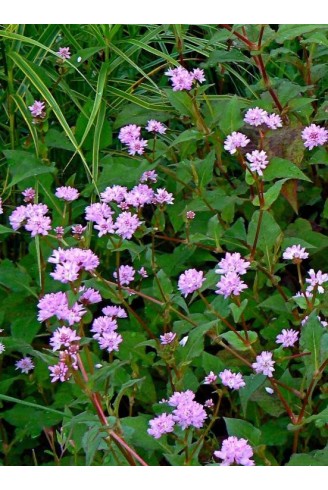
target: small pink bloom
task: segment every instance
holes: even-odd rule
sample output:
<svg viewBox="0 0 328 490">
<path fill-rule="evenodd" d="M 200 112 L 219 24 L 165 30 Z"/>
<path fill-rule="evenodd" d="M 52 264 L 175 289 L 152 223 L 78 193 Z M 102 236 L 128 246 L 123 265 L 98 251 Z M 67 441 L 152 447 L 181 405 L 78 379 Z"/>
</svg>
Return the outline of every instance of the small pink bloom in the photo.
<svg viewBox="0 0 328 490">
<path fill-rule="evenodd" d="M 258 126 L 264 123 L 265 121 L 266 116 L 268 115 L 266 111 L 257 107 L 256 108 L 252 108 L 247 111 L 244 118 L 244 121 L 249 124 L 253 126 Z"/>
<path fill-rule="evenodd" d="M 71 56 L 70 49 L 69 47 L 60 47 L 57 53 L 56 54 L 61 58 L 64 60 L 66 59 L 70 59 Z"/>
<path fill-rule="evenodd" d="M 310 150 L 317 146 L 323 145 L 327 142 L 328 138 L 328 131 L 324 128 L 314 124 L 312 124 L 305 128 L 302 132 L 302 138 L 304 142 L 304 146 Z"/>
<path fill-rule="evenodd" d="M 260 355 L 256 356 L 256 362 L 252 364 L 252 366 L 256 373 L 261 374 L 268 375 L 266 376 L 271 377 L 273 376 L 274 368 L 275 361 L 272 360 L 272 353 L 267 351 L 263 351 Z"/>
</svg>

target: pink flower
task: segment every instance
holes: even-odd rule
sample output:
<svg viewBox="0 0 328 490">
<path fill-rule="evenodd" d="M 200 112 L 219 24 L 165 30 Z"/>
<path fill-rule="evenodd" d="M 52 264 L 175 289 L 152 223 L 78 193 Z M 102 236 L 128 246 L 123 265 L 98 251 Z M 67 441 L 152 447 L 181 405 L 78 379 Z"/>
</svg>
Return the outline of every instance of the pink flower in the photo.
<svg viewBox="0 0 328 490">
<path fill-rule="evenodd" d="M 282 121 L 280 116 L 276 114 L 272 113 L 274 114 L 269 114 L 265 116 L 264 115 L 263 121 L 270 129 L 274 130 L 280 127 L 282 127 Z"/>
<path fill-rule="evenodd" d="M 1 341 L 0 344 L 0 355 L 4 353 L 2 352 L 5 352 L 5 346 Z"/>
<path fill-rule="evenodd" d="M 25 226 L 26 230 L 31 232 L 31 236 L 34 237 L 37 235 L 44 235 L 42 236 L 48 235 L 48 231 L 51 230 L 51 221 L 50 217 L 38 215 L 32 215 L 28 220 Z"/>
<path fill-rule="evenodd" d="M 35 368 L 34 364 L 31 358 L 27 356 L 28 357 L 25 357 L 15 363 L 16 369 L 16 370 L 20 369 L 22 373 L 29 374 L 27 373 Z"/>
<path fill-rule="evenodd" d="M 71 56 L 70 49 L 69 47 L 60 47 L 57 53 L 56 54 L 64 60 L 66 59 L 70 59 Z"/>
<path fill-rule="evenodd" d="M 119 133 L 118 138 L 123 144 L 129 144 L 134 140 L 140 138 L 141 132 L 141 127 L 134 124 L 130 124 L 121 128 Z"/>
<path fill-rule="evenodd" d="M 211 372 L 204 378 L 204 382 L 202 383 L 206 384 L 210 384 L 215 383 L 215 382 L 217 379 L 217 375 L 215 375 L 213 371 L 209 371 Z"/>
<path fill-rule="evenodd" d="M 78 341 L 82 338 L 78 336 L 77 336 L 75 331 L 68 327 L 63 326 L 57 329 L 53 334 L 49 342 L 53 349 L 53 351 L 59 350 L 62 347 L 70 347 L 70 345 L 74 342 Z"/>
<path fill-rule="evenodd" d="M 51 293 L 47 294 L 40 299 L 38 305 L 39 310 L 38 321 L 42 322 L 52 317 L 53 316 L 57 316 L 57 318 L 62 318 L 61 314 L 68 309 L 68 302 L 66 294 L 63 292 L 59 292 L 55 293 Z"/>
<path fill-rule="evenodd" d="M 115 233 L 115 228 L 113 220 L 111 216 L 110 217 L 106 219 L 104 218 L 98 221 L 96 225 L 94 225 L 94 228 L 99 231 L 98 236 L 99 237 L 100 237 L 107 234 Z"/>
<path fill-rule="evenodd" d="M 215 272 L 219 274 L 226 274 L 230 272 L 234 272 L 240 275 L 244 275 L 247 271 L 248 267 L 250 266 L 250 262 L 246 261 L 241 257 L 240 253 L 231 253 L 227 252 L 224 258 L 218 263 L 219 268 Z"/>
<path fill-rule="evenodd" d="M 149 421 L 150 428 L 147 430 L 148 434 L 152 436 L 156 439 L 158 439 L 164 434 L 168 433 L 173 432 L 175 423 L 172 414 L 163 413 L 163 414 Z"/>
<path fill-rule="evenodd" d="M 107 316 L 114 317 L 123 318 L 127 318 L 127 314 L 125 310 L 122 307 L 118 306 L 107 306 L 102 309 L 102 313 Z"/>
<path fill-rule="evenodd" d="M 11 225 L 14 230 L 19 229 L 25 222 L 25 229 L 31 232 L 31 236 L 34 237 L 37 235 L 48 235 L 48 232 L 51 228 L 51 219 L 45 215 L 48 211 L 48 207 L 44 204 L 29 204 L 26 206 L 20 206 L 14 210 L 12 214 L 8 217 Z"/>
<path fill-rule="evenodd" d="M 202 83 L 206 81 L 206 79 L 204 75 L 204 71 L 202 69 L 196 68 L 194 68 L 191 74 L 195 82 L 196 80 L 198 83 Z"/>
<path fill-rule="evenodd" d="M 134 281 L 135 272 L 134 268 L 128 265 L 121 265 L 119 268 L 119 274 L 117 274 L 116 270 L 113 274 L 114 278 L 116 278 L 119 284 L 124 285 L 128 285 L 131 283 L 130 282 Z"/>
<path fill-rule="evenodd" d="M 124 239 L 131 239 L 133 235 L 142 222 L 138 218 L 137 214 L 133 214 L 133 215 L 129 212 L 122 212 L 117 218 L 114 226 L 117 234 Z"/>
<path fill-rule="evenodd" d="M 262 176 L 263 174 L 262 170 L 266 170 L 265 169 L 269 163 L 266 152 L 262 150 L 263 151 L 254 150 L 251 154 L 249 153 L 246 154 L 247 159 L 250 163 L 250 168 L 253 172 L 257 172 L 259 174 L 258 175 Z"/>
<path fill-rule="evenodd" d="M 317 146 L 323 145 L 327 142 L 328 138 L 328 131 L 324 128 L 314 124 L 312 124 L 305 128 L 302 132 L 302 138 L 304 142 L 304 146 L 310 150 Z"/>
<path fill-rule="evenodd" d="M 184 273 L 180 275 L 178 282 L 178 288 L 185 297 L 188 295 L 201 288 L 202 285 L 205 280 L 203 276 L 203 272 L 195 269 L 187 269 Z"/>
<path fill-rule="evenodd" d="M 156 171 L 152 170 L 149 171 L 145 171 L 142 175 L 140 179 L 140 182 L 143 183 L 148 181 L 156 184 L 158 175 L 157 175 Z"/>
<path fill-rule="evenodd" d="M 180 403 L 188 403 L 195 399 L 195 392 L 194 394 L 191 390 L 187 390 L 184 392 L 174 392 L 174 394 L 169 398 L 168 403 L 171 406 L 177 407 Z"/>
<path fill-rule="evenodd" d="M 96 269 L 99 264 L 99 259 L 90 249 L 71 248 L 66 250 L 59 248 L 58 250 L 54 250 L 52 255 L 48 260 L 48 262 L 56 264 L 56 267 L 54 272 L 50 274 L 54 279 L 64 283 L 75 281 L 79 276 L 80 272 L 84 270 L 89 271 Z"/>
<path fill-rule="evenodd" d="M 214 293 L 222 295 L 226 298 L 232 294 L 238 297 L 242 291 L 248 287 L 240 278 L 238 274 L 234 272 L 229 272 L 225 275 L 222 275 L 219 282 L 215 286 L 219 288 Z"/>
<path fill-rule="evenodd" d="M 80 288 L 80 292 L 84 293 L 80 296 L 80 297 L 79 301 L 83 304 L 85 305 L 94 304 L 98 303 L 102 301 L 102 298 L 98 290 L 92 289 L 94 288 L 87 288 L 86 290 L 84 286 Z"/>
<path fill-rule="evenodd" d="M 22 193 L 22 194 L 24 197 L 24 202 L 29 203 L 33 203 L 35 198 L 36 193 L 34 189 L 32 188 L 26 188 Z"/>
<path fill-rule="evenodd" d="M 239 390 L 241 388 L 245 386 L 245 383 L 241 374 L 242 373 L 232 373 L 230 370 L 226 369 L 223 372 L 219 373 L 219 378 L 220 376 L 223 385 L 228 387 L 231 389 Z"/>
<path fill-rule="evenodd" d="M 145 149 L 146 146 L 147 148 L 148 142 L 149 141 L 142 139 L 133 139 L 128 145 L 128 153 L 133 156 L 137 154 L 140 155 L 141 155 L 144 153 Z"/>
<path fill-rule="evenodd" d="M 101 349 L 106 349 L 109 353 L 113 351 L 118 351 L 119 349 L 119 345 L 123 340 L 122 336 L 116 332 L 110 332 L 108 333 L 104 332 L 102 336 L 98 339 L 99 345 Z"/>
<path fill-rule="evenodd" d="M 187 211 L 186 214 L 187 219 L 189 220 L 193 220 L 195 218 L 196 214 L 194 211 Z"/>
<path fill-rule="evenodd" d="M 169 332 L 162 335 L 160 335 L 160 341 L 162 345 L 167 345 L 172 343 L 176 337 L 176 333 L 170 332 Z"/>
<path fill-rule="evenodd" d="M 297 342 L 299 334 L 300 333 L 292 329 L 287 330 L 283 329 L 281 334 L 278 335 L 276 339 L 276 343 L 280 344 L 284 347 L 293 347 L 296 342 Z"/>
<path fill-rule="evenodd" d="M 63 362 L 59 362 L 58 364 L 53 366 L 49 366 L 49 370 L 51 371 L 50 377 L 52 377 L 52 378 L 51 382 L 55 382 L 59 380 L 62 382 L 66 381 L 70 378 L 70 374 L 69 374 L 67 365 Z"/>
<path fill-rule="evenodd" d="M 65 233 L 65 231 L 63 227 L 61 226 L 57 226 L 59 227 L 55 227 L 54 230 L 56 234 L 56 238 L 58 239 L 62 239 Z"/>
<path fill-rule="evenodd" d="M 212 399 L 207 399 L 204 404 L 204 405 L 206 408 L 210 408 L 210 409 L 214 407 L 214 403 Z"/>
<path fill-rule="evenodd" d="M 138 274 L 143 278 L 147 278 L 148 276 L 148 274 L 145 268 L 143 267 L 142 267 L 138 270 Z"/>
<path fill-rule="evenodd" d="M 252 447 L 248 444 L 246 439 L 230 436 L 223 441 L 222 445 L 221 450 L 214 452 L 214 456 L 224 461 L 220 464 L 223 466 L 229 466 L 234 463 L 238 465 L 247 466 L 254 466 L 254 461 L 250 459 L 253 455 Z"/>
<path fill-rule="evenodd" d="M 102 316 L 97 318 L 93 321 L 93 322 L 91 330 L 92 333 L 94 333 L 93 338 L 97 339 L 97 340 L 105 333 L 110 333 L 114 332 L 117 328 L 118 327 L 116 319 L 113 318 L 109 316 Z"/>
<path fill-rule="evenodd" d="M 310 285 L 307 287 L 307 291 L 310 292 L 317 288 L 318 293 L 324 293 L 324 289 L 322 285 L 323 284 L 327 282 L 328 282 L 328 275 L 327 273 L 323 273 L 319 270 L 316 274 L 312 268 L 308 273 L 310 277 L 306 279 L 306 282 Z"/>
<path fill-rule="evenodd" d="M 283 259 L 288 260 L 292 260 L 298 262 L 299 262 L 304 259 L 308 258 L 309 254 L 305 251 L 306 249 L 301 247 L 301 245 L 294 245 L 290 247 L 287 247 L 283 254 Z"/>
<path fill-rule="evenodd" d="M 172 414 L 173 415 L 173 419 L 183 430 L 191 426 L 198 428 L 202 427 L 207 416 L 203 406 L 195 401 L 185 400 L 181 400 Z"/>
<path fill-rule="evenodd" d="M 28 107 L 33 117 L 43 118 L 46 116 L 45 109 L 45 103 L 41 101 L 36 101 L 35 99 L 34 104 Z"/>
<path fill-rule="evenodd" d="M 267 351 L 263 351 L 260 355 L 256 356 L 256 362 L 252 364 L 252 368 L 254 369 L 256 373 L 260 373 L 269 376 L 267 377 L 272 377 L 272 373 L 273 373 L 275 369 L 274 368 L 275 361 L 272 360 L 272 353 Z"/>
<path fill-rule="evenodd" d="M 154 191 L 148 185 L 144 184 L 139 184 L 134 187 L 131 191 L 126 194 L 125 198 L 127 204 L 133 206 L 137 208 L 142 207 L 146 204 L 152 203 L 154 196 Z"/>
<path fill-rule="evenodd" d="M 56 189 L 56 191 L 55 196 L 68 202 L 71 202 L 79 198 L 79 193 L 76 189 L 69 186 L 63 186 Z"/>
<path fill-rule="evenodd" d="M 165 133 L 167 129 L 162 123 L 155 120 L 149 120 L 145 129 L 149 132 L 152 132 L 161 134 L 165 134 Z"/>
<path fill-rule="evenodd" d="M 164 188 L 162 189 L 160 188 L 156 190 L 156 194 L 154 196 L 153 203 L 156 204 L 164 205 L 165 204 L 173 204 L 174 199 L 172 193 L 168 193 Z"/>
<path fill-rule="evenodd" d="M 257 107 L 256 108 L 252 108 L 247 111 L 244 118 L 244 121 L 249 124 L 253 126 L 258 126 L 264 123 L 265 123 L 265 119 L 267 115 L 267 111 L 264 110 Z"/>
<path fill-rule="evenodd" d="M 80 224 L 77 224 L 72 226 L 72 234 L 77 236 L 79 239 L 83 233 L 84 233 L 87 228 L 88 227 L 84 227 Z"/>
<path fill-rule="evenodd" d="M 164 74 L 170 77 L 172 85 L 173 85 L 173 91 L 191 90 L 194 79 L 194 78 L 193 74 L 189 72 L 184 68 L 180 66 L 174 69 L 170 69 Z"/>
<path fill-rule="evenodd" d="M 96 222 L 97 223 L 102 220 L 105 219 L 109 218 L 113 213 L 113 212 L 109 206 L 105 203 L 95 203 L 88 206 L 87 206 L 85 210 L 86 212 L 85 219 L 88 221 Z"/>
<path fill-rule="evenodd" d="M 101 193 L 101 200 L 106 203 L 113 201 L 117 203 L 120 203 L 125 200 L 127 193 L 127 188 L 123 186 L 118 185 L 114 185 L 111 187 L 106 187 L 105 191 Z"/>
<path fill-rule="evenodd" d="M 229 134 L 224 142 L 224 149 L 232 154 L 236 153 L 237 149 L 237 148 L 241 148 L 247 146 L 250 141 L 244 134 L 237 132 L 234 131 L 230 136 Z"/>
</svg>

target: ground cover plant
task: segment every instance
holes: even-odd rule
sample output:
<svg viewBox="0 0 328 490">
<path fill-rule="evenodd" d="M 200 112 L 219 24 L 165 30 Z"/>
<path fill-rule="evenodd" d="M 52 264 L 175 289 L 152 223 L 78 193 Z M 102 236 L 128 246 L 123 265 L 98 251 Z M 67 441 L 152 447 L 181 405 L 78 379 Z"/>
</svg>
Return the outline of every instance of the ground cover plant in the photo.
<svg viewBox="0 0 328 490">
<path fill-rule="evenodd" d="M 328 272 L 327 115 L 327 25 L 5 25 L 0 30 L 0 59 L 1 239 L 0 288 L 0 452 L 2 465 L 173 465 L 308 466 L 328 464 L 328 381 Z"/>
</svg>

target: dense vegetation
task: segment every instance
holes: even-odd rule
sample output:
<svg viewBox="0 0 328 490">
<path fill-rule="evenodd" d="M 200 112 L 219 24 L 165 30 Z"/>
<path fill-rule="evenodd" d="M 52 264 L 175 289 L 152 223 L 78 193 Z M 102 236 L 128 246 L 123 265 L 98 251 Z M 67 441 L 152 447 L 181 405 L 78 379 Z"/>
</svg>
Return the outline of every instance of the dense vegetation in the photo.
<svg viewBox="0 0 328 490">
<path fill-rule="evenodd" d="M 0 148 L 1 152 L 0 297 L 0 461 L 5 465 L 327 465 L 328 265 L 328 223 L 327 82 L 328 39 L 326 25 L 157 25 L 5 25 L 0 31 Z"/>
</svg>

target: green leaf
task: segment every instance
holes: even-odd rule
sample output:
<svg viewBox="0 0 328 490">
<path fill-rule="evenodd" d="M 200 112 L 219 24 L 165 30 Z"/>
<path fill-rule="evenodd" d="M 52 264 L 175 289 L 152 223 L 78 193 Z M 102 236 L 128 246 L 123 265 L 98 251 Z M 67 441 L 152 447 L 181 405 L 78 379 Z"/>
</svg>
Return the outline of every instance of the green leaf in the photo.
<svg viewBox="0 0 328 490">
<path fill-rule="evenodd" d="M 199 140 L 203 138 L 203 134 L 200 132 L 194 129 L 189 129 L 185 131 L 184 131 L 176 138 L 174 140 L 169 147 L 173 147 L 184 142 L 191 141 L 195 141 Z"/>
<path fill-rule="evenodd" d="M 0 234 L 9 234 L 18 233 L 16 232 L 12 229 L 2 225 L 0 225 Z"/>
<path fill-rule="evenodd" d="M 52 173 L 56 172 L 56 168 L 54 166 L 50 166 L 43 164 L 41 160 L 37 159 L 33 154 L 25 151 L 17 150 L 6 150 L 3 152 L 6 157 L 8 161 L 10 174 L 12 175 L 12 179 L 7 187 L 9 188 L 29 178 L 44 174 Z"/>
<path fill-rule="evenodd" d="M 279 43 L 283 43 L 287 40 L 293 40 L 300 36 L 304 36 L 306 34 L 310 32 L 323 30 L 325 33 L 328 25 L 316 24 L 299 24 L 295 25 L 289 24 L 280 24 L 275 40 Z"/>
<path fill-rule="evenodd" d="M 219 121 L 219 125 L 224 134 L 229 134 L 234 131 L 237 131 L 244 123 L 243 119 L 241 115 L 241 109 L 244 105 L 240 101 L 236 95 L 229 101 L 228 101 L 223 110 Z"/>
<path fill-rule="evenodd" d="M 282 233 L 280 228 L 270 212 L 264 211 L 257 244 L 257 247 L 265 253 L 269 250 L 275 245 L 280 234 Z M 253 215 L 249 225 L 247 240 L 248 244 L 253 245 L 257 228 L 259 217 L 259 211 L 255 211 Z"/>
<path fill-rule="evenodd" d="M 239 392 L 241 404 L 243 411 L 243 415 L 246 417 L 248 403 L 254 393 L 263 385 L 266 380 L 266 376 L 259 374 L 253 374 L 249 376 L 244 376 L 244 380 L 246 384 Z"/>
<path fill-rule="evenodd" d="M 245 345 L 242 341 L 233 331 L 230 331 L 223 334 L 220 334 L 220 338 L 221 337 L 227 341 L 231 346 L 237 350 L 241 351 L 245 351 L 249 350 L 249 347 Z M 257 333 L 254 331 L 248 331 L 248 339 L 250 344 L 252 344 L 256 342 L 258 337 Z M 239 335 L 243 338 L 245 339 L 245 332 L 243 331 L 238 331 Z"/>
<path fill-rule="evenodd" d="M 302 328 L 301 332 L 300 341 L 300 346 L 304 352 L 308 352 L 311 354 L 302 357 L 302 360 L 305 366 L 305 370 L 307 386 L 311 383 L 314 375 L 318 370 L 321 364 L 322 360 L 320 354 L 320 345 L 321 339 L 324 333 L 324 330 L 319 320 L 318 320 L 316 312 L 314 312 L 310 315 L 308 320 Z"/>
<path fill-rule="evenodd" d="M 241 419 L 229 418 L 223 417 L 226 424 L 227 430 L 229 436 L 235 436 L 239 438 L 243 438 L 247 439 L 251 446 L 256 446 L 260 443 L 261 431 L 250 423 Z"/>
<path fill-rule="evenodd" d="M 288 160 L 282 158 L 274 157 L 270 159 L 270 163 L 263 173 L 264 177 L 263 177 L 265 181 L 271 181 L 277 178 L 306 180 L 304 181 L 312 182 L 295 164 Z"/>
<path fill-rule="evenodd" d="M 279 196 L 282 186 L 288 179 L 283 179 L 274 183 L 269 189 L 269 190 L 264 193 L 264 203 L 265 203 L 263 207 L 264 210 L 268 210 L 271 206 L 276 200 Z M 258 206 L 260 206 L 259 197 L 257 196 L 252 201 L 253 205 Z"/>
<path fill-rule="evenodd" d="M 242 314 L 244 311 L 248 303 L 248 299 L 244 299 L 239 306 L 234 303 L 229 304 L 229 308 L 231 309 L 235 323 L 238 323 Z"/>
<path fill-rule="evenodd" d="M 286 465 L 287 466 L 328 466 L 328 451 L 327 446 L 324 450 L 312 452 L 309 454 L 294 454 Z"/>
<path fill-rule="evenodd" d="M 170 103 L 178 112 L 179 114 L 188 116 L 193 117 L 194 115 L 192 99 L 185 91 L 179 91 L 175 92 L 171 89 L 166 89 L 165 92 Z"/>
</svg>

